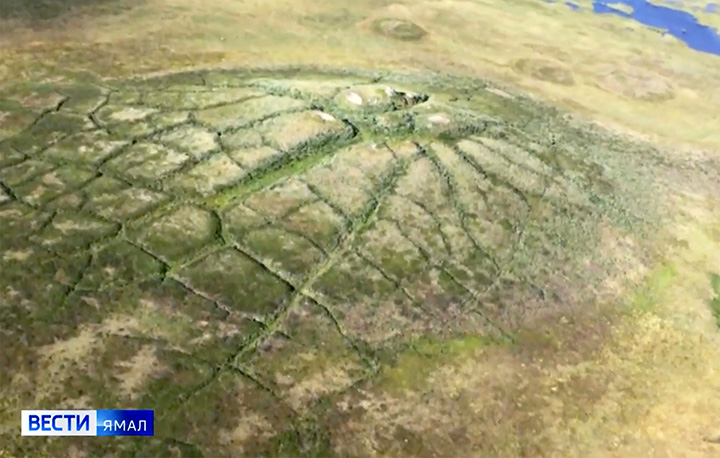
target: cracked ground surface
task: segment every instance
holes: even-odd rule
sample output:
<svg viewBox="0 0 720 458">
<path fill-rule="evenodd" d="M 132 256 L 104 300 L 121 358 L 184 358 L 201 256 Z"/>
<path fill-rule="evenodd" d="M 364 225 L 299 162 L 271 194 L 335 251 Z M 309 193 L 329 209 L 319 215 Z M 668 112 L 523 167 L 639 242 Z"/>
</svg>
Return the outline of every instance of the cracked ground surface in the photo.
<svg viewBox="0 0 720 458">
<path fill-rule="evenodd" d="M 651 195 L 653 180 L 669 166 L 652 149 L 582 125 L 533 100 L 496 89 L 482 82 L 414 75 L 354 73 L 207 71 L 140 80 L 67 82 L 12 86 L 1 95 L 5 137 L 0 141 L 0 198 L 2 353 L 0 431 L 11 455 L 80 456 L 396 455 L 445 456 L 449 453 L 538 454 L 546 447 L 542 419 L 526 420 L 462 383 L 471 369 L 459 364 L 427 369 L 450 358 L 531 341 L 543 348 L 553 337 L 532 330 L 548 316 L 584 320 L 578 306 L 614 296 L 611 280 L 619 275 L 617 252 L 640 259 L 649 254 L 631 243 L 608 250 L 607 240 L 655 233 L 662 220 L 664 205 Z M 20 408 L 155 408 L 156 438 L 118 442 L 70 440 L 37 442 L 18 437 L 10 427 Z M 508 425 L 517 432 L 512 440 L 467 426 L 481 423 Z M 716 178 L 718 165 L 710 160 L 702 170 Z M 468 383 L 498 389 L 474 374 Z M 465 406 L 448 412 L 448 398 Z M 603 332 L 594 320 L 586 332 Z M 568 400 L 580 408 L 592 399 Z"/>
</svg>

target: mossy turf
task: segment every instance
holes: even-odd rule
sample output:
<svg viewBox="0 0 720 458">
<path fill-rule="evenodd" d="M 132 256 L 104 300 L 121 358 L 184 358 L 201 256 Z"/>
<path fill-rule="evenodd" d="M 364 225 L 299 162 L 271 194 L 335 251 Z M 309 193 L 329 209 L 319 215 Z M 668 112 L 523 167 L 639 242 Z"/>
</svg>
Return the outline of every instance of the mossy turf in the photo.
<svg viewBox="0 0 720 458">
<path fill-rule="evenodd" d="M 714 297 L 710 300 L 709 305 L 712 312 L 716 320 L 718 326 L 720 329 L 720 275 L 711 272 L 710 277 L 711 285 L 714 295 Z"/>
<path fill-rule="evenodd" d="M 655 152 L 591 128 L 570 124 L 561 113 L 521 96 L 509 100 L 485 89 L 486 83 L 432 75 L 295 72 L 206 72 L 106 83 L 102 87 L 81 83 L 37 86 L 35 99 L 49 105 L 40 109 L 17 102 L 13 91 L 32 92 L 33 86 L 2 89 L 2 110 L 39 113 L 0 144 L 0 258 L 3 336 L 0 396 L 0 438 L 11 456 L 58 456 L 64 453 L 148 456 L 333 455 L 336 425 L 348 421 L 338 403 L 367 389 L 395 392 L 421 390 L 435 367 L 495 346 L 510 346 L 533 318 L 593 298 L 593 292 L 614 270 L 602 247 L 602 227 L 637 235 L 656 227 L 659 211 L 648 192 Z M 17 410 L 28 408 L 153 408 L 156 412 L 156 438 L 148 441 L 30 441 L 16 436 Z M 402 24 L 385 24 L 400 40 L 421 39 L 418 30 Z"/>
</svg>

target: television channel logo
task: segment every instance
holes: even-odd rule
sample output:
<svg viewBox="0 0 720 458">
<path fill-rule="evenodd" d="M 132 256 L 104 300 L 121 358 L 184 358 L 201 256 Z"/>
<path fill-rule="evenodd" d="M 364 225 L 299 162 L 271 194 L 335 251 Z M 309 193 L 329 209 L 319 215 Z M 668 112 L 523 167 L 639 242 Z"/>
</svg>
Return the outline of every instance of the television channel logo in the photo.
<svg viewBox="0 0 720 458">
<path fill-rule="evenodd" d="M 22 410 L 21 415 L 21 422 L 22 436 L 154 436 L 154 410 L 107 410 Z"/>
</svg>

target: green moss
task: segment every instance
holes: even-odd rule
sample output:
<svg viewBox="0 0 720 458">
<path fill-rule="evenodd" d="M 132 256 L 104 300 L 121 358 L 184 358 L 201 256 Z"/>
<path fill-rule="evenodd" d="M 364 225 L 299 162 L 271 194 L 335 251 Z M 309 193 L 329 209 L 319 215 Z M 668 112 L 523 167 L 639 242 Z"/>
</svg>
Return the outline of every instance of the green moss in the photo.
<svg viewBox="0 0 720 458">
<path fill-rule="evenodd" d="M 288 314 L 281 328 L 282 334 L 276 333 L 260 345 L 260 351 L 255 353 L 246 361 L 278 395 L 284 398 L 290 397 L 291 402 L 299 403 L 300 408 L 311 407 L 315 400 L 324 395 L 343 389 L 362 376 L 364 366 L 359 353 L 344 339 L 328 316 L 321 308 L 307 302 Z M 305 392 L 301 399 L 297 397 L 298 389 L 303 390 L 303 385 L 311 390 Z"/>
<path fill-rule="evenodd" d="M 198 334 L 197 323 L 189 316 L 177 313 L 172 315 L 162 312 L 157 309 L 148 308 L 146 307 L 135 313 L 134 316 L 138 321 L 138 328 L 142 329 L 148 336 L 155 337 L 161 337 L 165 340 L 172 346 L 185 347 L 192 347 L 188 343 L 189 338 Z"/>
<path fill-rule="evenodd" d="M 63 93 L 69 97 L 67 101 L 62 105 L 62 110 L 72 111 L 81 114 L 87 114 L 100 105 L 105 99 L 104 91 L 98 86 L 91 84 L 79 84 L 67 88 L 63 88 Z"/>
<path fill-rule="evenodd" d="M 34 124 L 20 134 L 9 141 L 10 145 L 19 151 L 28 154 L 35 154 L 48 145 L 65 137 L 70 133 L 93 127 L 89 119 L 83 116 L 58 112 L 53 112 L 41 118 Z"/>
<path fill-rule="evenodd" d="M 53 166 L 46 162 L 32 160 L 28 160 L 15 165 L 14 165 L 5 169 L 0 172 L 0 178 L 9 186 L 13 187 L 22 184 L 28 180 L 43 174 L 51 170 Z"/>
<path fill-rule="evenodd" d="M 137 337 L 159 343 L 165 347 L 180 351 L 185 354 L 194 356 L 210 363 L 222 364 L 242 345 L 244 341 L 257 333 L 261 325 L 250 318 L 230 314 L 210 301 L 185 289 L 176 282 L 166 281 L 145 282 L 133 298 L 127 298 L 127 292 L 134 287 L 130 286 L 122 290 L 123 296 L 116 299 L 124 303 L 122 314 L 132 318 L 135 324 L 133 331 Z"/>
<path fill-rule="evenodd" d="M 281 151 L 300 152 L 304 149 L 313 148 L 329 143 L 333 143 L 353 137 L 353 131 L 347 124 L 327 113 L 315 111 L 305 111 L 297 113 L 293 113 L 277 117 L 264 122 L 257 127 L 258 131 L 263 135 L 267 144 Z"/>
<path fill-rule="evenodd" d="M 482 336 L 472 335 L 446 339 L 430 336 L 422 337 L 407 344 L 407 346 L 392 357 L 393 361 L 392 365 L 384 370 L 380 376 L 380 385 L 383 389 L 393 392 L 414 391 L 423 389 L 432 373 L 442 365 L 457 364 L 473 358 L 480 349 L 490 346 L 507 344 L 509 342 L 497 341 Z"/>
<path fill-rule="evenodd" d="M 288 177 L 301 175 L 306 171 L 320 164 L 338 149 L 348 144 L 351 140 L 339 141 L 341 142 L 306 149 L 299 154 L 285 155 L 278 161 L 274 161 L 266 166 L 254 170 L 249 173 L 246 179 L 239 184 L 220 192 L 208 201 L 217 208 L 223 208 L 240 199 L 252 193 L 268 187 Z"/>
<path fill-rule="evenodd" d="M 112 171 L 122 174 L 128 181 L 143 183 L 150 187 L 157 186 L 158 180 L 180 169 L 189 159 L 187 155 L 154 143 L 140 143 L 132 146 L 122 155 L 114 158 L 107 162 L 106 166 Z"/>
<path fill-rule="evenodd" d="M 258 456 L 295 456 L 318 457 L 328 457 L 334 455 L 332 448 L 331 437 L 331 432 L 324 425 L 310 419 L 307 419 L 294 428 L 285 430 L 270 440 L 261 451 L 258 452 Z"/>
<path fill-rule="evenodd" d="M 55 217 L 50 225 L 41 233 L 36 236 L 31 237 L 31 240 L 48 247 L 58 250 L 71 250 L 86 247 L 99 239 L 106 237 L 114 233 L 119 229 L 117 225 L 100 220 L 91 215 L 79 213 L 72 214 L 68 213 L 60 213 Z"/>
<path fill-rule="evenodd" d="M 17 164 L 23 161 L 24 155 L 14 150 L 0 142 L 0 168 L 2 168 Z"/>
<path fill-rule="evenodd" d="M 219 252 L 211 254 L 191 265 L 181 269 L 179 274 L 186 282 L 213 299 L 217 300 L 233 309 L 250 313 L 267 314 L 272 313 L 286 301 L 290 294 L 290 288 L 257 263 L 234 249 L 226 249 Z"/>
<path fill-rule="evenodd" d="M 127 140 L 113 137 L 102 131 L 89 131 L 74 135 L 62 140 L 48 149 L 43 156 L 54 162 L 65 163 L 98 164 L 127 144 Z"/>
<path fill-rule="evenodd" d="M 90 180 L 95 174 L 95 172 L 85 169 L 76 168 L 71 166 L 63 166 L 16 187 L 15 190 L 17 194 L 33 205 L 42 205 L 58 197 L 68 191 L 79 187 Z"/>
<path fill-rule="evenodd" d="M 189 85 L 173 88 L 173 91 L 166 91 L 161 88 L 157 91 L 146 94 L 142 100 L 145 105 L 167 109 L 184 110 L 203 109 L 216 106 L 239 103 L 247 99 L 258 97 L 263 95 L 263 93 L 249 88 L 233 88 L 222 90 L 215 90 L 209 89 L 204 86 L 196 86 Z"/>
<path fill-rule="evenodd" d="M 221 214 L 223 235 L 224 240 L 233 240 L 238 241 L 242 239 L 246 233 L 252 230 L 266 225 L 268 222 L 265 217 L 254 210 L 242 204 L 226 208 Z"/>
<path fill-rule="evenodd" d="M 263 119 L 270 117 L 281 112 L 309 108 L 305 102 L 287 97 L 281 97 L 268 95 L 263 97 L 252 98 L 239 105 L 229 105 L 206 109 L 197 112 L 196 115 L 197 120 L 220 130 L 225 130 L 231 128 L 241 128 Z"/>
<path fill-rule="evenodd" d="M 105 118 L 99 120 L 106 124 L 108 129 L 112 135 L 125 138 L 132 138 L 147 137 L 154 133 L 180 126 L 187 121 L 189 112 L 183 111 L 168 111 L 153 114 L 149 114 L 139 122 L 134 120 L 128 121 L 115 121 L 111 119 L 107 119 L 108 115 L 104 112 L 98 115 L 104 114 Z M 111 111 L 108 107 L 103 109 L 107 111 Z"/>
<path fill-rule="evenodd" d="M 332 297 L 351 304 L 359 300 L 369 301 L 368 306 L 376 301 L 393 295 L 397 288 L 395 284 L 387 280 L 361 258 L 351 253 L 343 257 L 343 261 L 335 264 L 319 278 L 314 282 L 313 287 Z"/>
<path fill-rule="evenodd" d="M 120 241 L 107 246 L 94 255 L 89 271 L 84 276 L 80 286 L 90 290 L 111 287 L 123 287 L 130 283 L 149 279 L 161 275 L 161 264 L 148 254 L 126 242 Z"/>
<path fill-rule="evenodd" d="M 186 374 L 186 380 L 169 377 L 156 380 L 150 391 L 158 390 L 163 396 L 154 396 L 147 399 L 160 412 L 156 422 L 156 437 L 165 437 L 182 438 L 183 442 L 194 445 L 203 452 L 204 456 L 222 457 L 227 456 L 237 456 L 240 449 L 250 456 L 269 456 L 266 454 L 248 453 L 252 450 L 263 447 L 265 439 L 287 429 L 294 416 L 292 412 L 268 392 L 253 384 L 236 373 L 226 371 L 207 377 L 207 373 L 201 378 L 201 373 L 193 366 L 181 369 Z M 232 432 L 240 425 L 248 425 L 256 434 L 238 438 L 238 442 L 233 443 Z M 262 423 L 255 424 L 249 423 L 247 417 L 264 419 Z"/>
<path fill-rule="evenodd" d="M 288 217 L 285 221 L 285 227 L 291 230 L 299 231 L 320 246 L 327 252 L 337 245 L 341 232 L 344 227 L 344 220 L 328 205 L 323 202 L 316 202 L 304 206 Z"/>
<path fill-rule="evenodd" d="M 140 350 L 151 344 L 163 369 L 142 381 L 133 402 L 162 410 L 156 440 L 79 448 L 90 456 L 237 455 L 330 455 L 328 433 L 313 415 L 337 415 L 334 393 L 368 374 L 366 355 L 381 356 L 380 388 L 392 393 L 427 389 L 438 367 L 474 362 L 485 346 L 511 343 L 473 335 L 422 337 L 400 347 L 374 338 L 376 327 L 407 339 L 417 324 L 453 332 L 444 311 L 468 304 L 470 293 L 494 284 L 487 318 L 512 321 L 529 288 L 517 282 L 495 282 L 500 272 L 548 287 L 548 298 L 561 288 L 546 280 L 561 272 L 572 285 L 587 284 L 582 260 L 594 258 L 599 218 L 613 228 L 621 218 L 640 219 L 649 214 L 631 190 L 643 184 L 635 148 L 562 125 L 560 114 L 520 98 L 507 99 L 484 92 L 482 82 L 469 83 L 443 76 L 432 89 L 422 85 L 423 76 L 394 76 L 375 80 L 429 91 L 433 99 L 410 101 L 386 94 L 379 83 L 367 96 L 382 102 L 369 110 L 342 109 L 333 96 L 351 83 L 301 86 L 277 71 L 269 82 L 249 82 L 245 73 L 208 74 L 207 83 L 257 86 L 251 89 L 204 88 L 201 76 L 188 74 L 123 86 L 98 115 L 115 135 L 107 135 L 77 114 L 91 109 L 105 97 L 93 88 L 73 90 L 59 112 L 48 111 L 32 128 L 0 143 L 0 174 L 9 196 L 0 209 L 1 268 L 0 291 L 6 291 L 0 321 L 10 324 L 0 360 L 10 361 L 8 381 L 17 373 L 33 377 L 37 347 L 76 336 L 79 329 L 97 330 L 104 345 L 68 382 L 65 397 L 88 395 L 95 406 L 131 402 L 119 397 L 117 376 Z M 392 171 L 389 151 L 373 156 L 363 147 L 343 157 L 343 148 L 353 143 L 397 143 L 405 139 L 425 146 L 444 138 L 451 147 L 457 138 L 481 132 L 484 138 L 500 138 L 510 146 L 475 158 L 476 167 L 447 147 L 442 162 L 429 152 L 437 167 L 429 172 L 404 168 L 417 157 L 414 143 L 396 155 L 402 160 Z M 286 273 L 320 276 L 306 288 L 326 293 L 329 311 L 284 307 L 299 295 L 279 277 Z M 583 188 L 577 192 L 559 185 L 543 193 L 541 216 L 527 213 L 520 193 L 537 179 L 516 164 Z M 648 311 L 662 300 L 676 273 L 671 265 L 659 268 L 631 301 L 636 310 Z M 434 214 L 418 219 L 421 209 L 380 212 L 381 218 L 394 218 L 404 228 L 399 234 L 380 229 L 378 210 L 395 192 L 423 203 Z M 438 261 L 445 261 L 444 243 L 453 254 L 443 271 L 432 270 L 425 256 L 401 234 L 436 230 L 436 224 L 444 232 L 427 241 Z M 310 418 L 297 421 L 284 405 L 288 390 L 307 382 L 319 388 L 309 396 Z M 149 143 L 152 134 L 171 144 L 174 138 L 161 135 L 173 126 L 197 124 L 183 109 L 204 107 L 198 118 L 217 123 L 218 129 L 187 127 L 174 149 Z M 257 414 L 271 425 L 232 445 L 227 440 L 242 420 Z M 535 329 L 517 337 L 524 345 L 557 349 L 559 336 Z M 323 102 L 314 108 L 336 116 L 335 129 L 326 129 L 313 118 L 282 112 L 305 109 L 310 102 Z M 349 250 L 335 253 L 328 264 L 312 241 L 330 252 L 349 235 L 370 264 Z M 273 144 L 279 151 L 246 164 L 237 148 Z M 420 294 L 423 308 L 441 316 L 435 323 L 421 322 L 403 293 Z M 607 179 L 600 204 L 584 207 L 569 194 L 584 196 Z M 713 274 L 711 307 L 720 325 L 720 276 Z M 170 185 L 187 177 L 214 197 L 184 191 Z M 305 179 L 321 196 L 297 188 L 273 192 L 293 179 Z M 239 167 L 224 159 L 195 163 L 216 148 L 239 162 Z M 0 102 L 0 109 L 22 114 L 11 127 L 26 119 L 22 106 Z M 207 149 L 179 154 L 195 136 Z M 225 105 L 254 92 L 270 94 L 241 104 Z M 352 222 L 338 213 L 339 201 L 356 215 Z M 34 447 L 16 446 L 20 456 L 42 454 Z M 395 436 L 398 442 L 415 441 L 414 435 L 404 430 Z M 137 111 L 142 104 L 176 111 Z M 347 161 L 342 168 L 327 164 L 332 156 Z M 28 396 L 13 386 L 8 391 L 11 397 Z M 39 208 L 10 201 L 15 195 Z M 476 250 L 463 232 L 483 246 Z M 209 427 L 223 432 L 221 437 L 207 433 Z M 65 453 L 48 447 L 49 457 Z M 319 165 L 325 174 L 306 171 Z M 247 176 L 230 172 L 251 169 Z M 369 264 L 393 278 L 391 282 Z M 83 161 L 89 169 L 71 165 Z"/>
<path fill-rule="evenodd" d="M 711 272 L 710 276 L 711 286 L 716 296 L 710 300 L 709 305 L 712 312 L 716 320 L 717 325 L 720 329 L 720 275 Z"/>
<path fill-rule="evenodd" d="M 150 225 L 143 228 L 142 233 L 137 236 L 137 240 L 155 254 L 169 261 L 177 261 L 215 239 L 217 228 L 217 222 L 211 213 L 193 206 L 184 206 L 179 208 L 173 213 L 160 218 Z"/>
<path fill-rule="evenodd" d="M 198 446 L 173 439 L 161 438 L 137 437 L 125 437 L 130 440 L 126 441 L 127 447 L 121 447 L 120 444 L 116 444 L 118 454 L 130 456 L 144 456 L 148 457 L 153 456 L 157 457 L 166 456 L 171 456 L 179 458 L 202 458 L 205 456 Z M 91 456 L 99 456 L 100 454 L 94 454 Z M 123 452 L 127 449 L 127 453 Z"/>
<path fill-rule="evenodd" d="M 650 312 L 655 309 L 656 305 L 661 302 L 667 293 L 667 289 L 673 282 L 677 274 L 675 267 L 671 264 L 663 264 L 652 272 L 643 286 L 632 298 L 630 304 L 631 310 L 643 313 Z"/>
<path fill-rule="evenodd" d="M 84 188 L 85 193 L 88 197 L 86 209 L 106 218 L 121 221 L 138 217 L 166 200 L 167 196 L 139 187 L 129 187 L 118 181 L 105 181 L 97 185 L 96 192 L 88 189 L 99 181 L 106 178 L 102 177 Z"/>
<path fill-rule="evenodd" d="M 373 129 L 373 133 L 379 137 L 381 136 L 394 135 L 408 135 L 413 132 L 414 122 L 413 116 L 405 111 L 394 111 L 376 116 L 375 121 L 371 126 Z"/>
<path fill-rule="evenodd" d="M 51 256 L 39 250 L 35 250 L 24 262 L 4 262 L 1 267 L 0 286 L 3 290 L 12 288 L 15 294 L 3 296 L 3 304 L 8 307 L 7 314 L 2 317 L 4 323 L 8 323 L 11 329 L 18 331 L 30 328 L 27 335 L 32 335 L 31 342 L 44 341 L 51 342 L 55 338 L 62 339 L 61 334 L 86 319 L 92 314 L 97 314 L 97 310 L 89 314 L 85 304 L 80 303 L 68 292 L 81 276 L 90 259 L 89 255 L 85 254 L 58 256 Z M 3 339 L 3 344 L 10 344 L 14 340 L 9 336 Z M 26 304 L 33 304 L 32 309 L 28 309 Z"/>
<path fill-rule="evenodd" d="M 299 280 L 305 278 L 324 258 L 323 253 L 307 240 L 297 235 L 273 228 L 263 228 L 252 232 L 246 236 L 246 244 L 253 252 L 270 261 L 284 271 L 295 277 Z"/>
<path fill-rule="evenodd" d="M 406 277 L 411 278 L 422 273 L 427 267 L 426 261 L 416 252 L 406 252 L 387 250 L 383 250 L 379 257 L 379 263 L 384 271 L 398 278 Z"/>
</svg>

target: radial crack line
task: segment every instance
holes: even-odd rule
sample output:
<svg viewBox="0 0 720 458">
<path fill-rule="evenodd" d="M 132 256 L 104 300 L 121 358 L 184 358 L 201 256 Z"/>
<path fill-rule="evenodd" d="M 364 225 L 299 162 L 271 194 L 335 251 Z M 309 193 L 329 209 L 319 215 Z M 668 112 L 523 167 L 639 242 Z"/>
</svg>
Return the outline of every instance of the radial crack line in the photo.
<svg viewBox="0 0 720 458">
<path fill-rule="evenodd" d="M 431 162 L 434 166 L 441 179 L 443 179 L 448 187 L 450 200 L 460 223 L 461 228 L 470 241 L 474 248 L 491 261 L 497 271 L 502 270 L 497 260 L 484 245 L 477 241 L 469 229 L 466 221 L 467 211 L 458 196 L 457 184 L 449 170 L 444 167 L 437 156 L 428 149 L 424 149 L 423 153 Z"/>
<path fill-rule="evenodd" d="M 499 183 L 509 189 L 521 199 L 527 208 L 530 206 L 529 202 L 525 193 L 516 186 L 507 180 L 495 173 L 488 171 L 455 144 L 447 144 L 446 146 L 450 147 L 462 160 L 473 168 L 480 175 L 491 180 L 491 181 Z"/>
<path fill-rule="evenodd" d="M 380 273 L 386 280 L 390 282 L 414 305 L 424 312 L 436 318 L 439 318 L 433 311 L 428 309 L 410 293 L 406 287 L 402 283 L 402 281 L 386 271 L 383 267 L 370 258 L 362 249 L 356 249 L 352 251 L 359 256 L 364 261 Z"/>
<path fill-rule="evenodd" d="M 348 342 L 353 349 L 363 361 L 370 369 L 372 371 L 376 370 L 378 366 L 376 361 L 367 356 L 354 340 L 348 336 L 337 318 L 332 311 L 332 306 L 326 303 L 320 298 L 314 294 L 312 296 L 308 295 L 307 299 L 316 304 L 328 317 L 332 322 L 338 332 L 344 340 Z"/>
<path fill-rule="evenodd" d="M 420 251 L 422 255 L 432 267 L 447 275 L 455 283 L 467 292 L 471 296 L 462 303 L 467 304 L 475 298 L 479 299 L 481 295 L 486 293 L 496 286 L 502 272 L 498 271 L 495 276 L 492 283 L 482 290 L 477 291 L 469 287 L 455 277 L 447 268 L 445 264 L 448 261 L 436 262 L 429 253 L 420 246 L 418 246 L 400 226 L 397 221 L 393 221 L 396 225 L 402 236 L 412 244 Z M 499 330 L 503 335 L 507 335 L 511 337 L 501 326 L 493 321 L 483 313 L 476 306 L 470 310 L 479 314 L 493 327 Z"/>
<path fill-rule="evenodd" d="M 402 196 L 403 199 L 415 205 L 421 209 L 432 219 L 436 226 L 437 232 L 441 238 L 443 244 L 448 256 L 452 256 L 452 247 L 447 239 L 446 234 L 442 231 L 443 226 L 442 222 L 438 216 L 424 204 L 416 199 L 412 199 L 406 196 Z"/>
<path fill-rule="evenodd" d="M 396 164 L 389 176 L 376 188 L 376 193 L 379 197 L 371 198 L 368 205 L 359 217 L 352 220 L 352 225 L 341 235 L 339 243 L 330 253 L 324 262 L 317 267 L 302 284 L 297 287 L 288 301 L 288 305 L 279 311 L 275 319 L 268 325 L 267 329 L 234 356 L 234 363 L 238 364 L 246 355 L 255 349 L 260 342 L 277 330 L 289 312 L 298 306 L 304 297 L 308 296 L 313 284 L 336 264 L 338 260 L 352 244 L 357 234 L 367 226 L 377 212 L 381 199 L 393 189 L 399 179 L 407 170 L 408 161 L 403 161 Z"/>
</svg>

